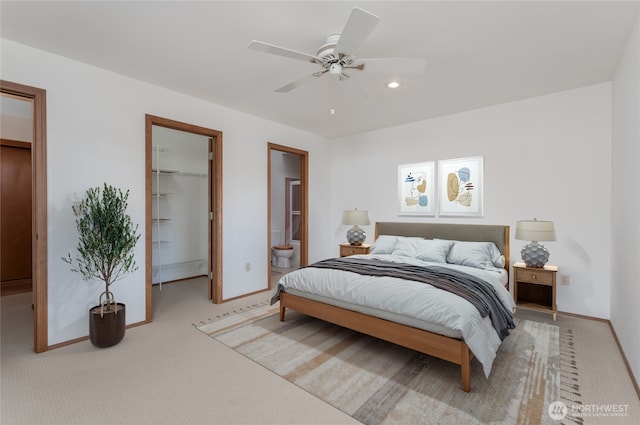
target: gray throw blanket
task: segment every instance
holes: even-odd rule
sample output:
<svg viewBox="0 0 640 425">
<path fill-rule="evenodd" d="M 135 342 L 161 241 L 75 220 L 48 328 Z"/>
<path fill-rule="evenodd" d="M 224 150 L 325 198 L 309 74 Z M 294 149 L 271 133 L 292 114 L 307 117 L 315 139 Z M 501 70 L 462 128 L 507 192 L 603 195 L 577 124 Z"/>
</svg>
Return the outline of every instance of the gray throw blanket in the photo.
<svg viewBox="0 0 640 425">
<path fill-rule="evenodd" d="M 483 318 L 489 315 L 492 325 L 502 341 L 509 335 L 509 329 L 514 329 L 515 325 L 512 314 L 504 306 L 498 297 L 494 289 L 490 284 L 475 276 L 456 270 L 436 266 L 428 267 L 371 259 L 344 257 L 346 258 L 334 258 L 320 261 L 305 267 L 334 269 L 353 272 L 363 275 L 393 277 L 425 283 L 460 296 L 475 306 Z"/>
</svg>

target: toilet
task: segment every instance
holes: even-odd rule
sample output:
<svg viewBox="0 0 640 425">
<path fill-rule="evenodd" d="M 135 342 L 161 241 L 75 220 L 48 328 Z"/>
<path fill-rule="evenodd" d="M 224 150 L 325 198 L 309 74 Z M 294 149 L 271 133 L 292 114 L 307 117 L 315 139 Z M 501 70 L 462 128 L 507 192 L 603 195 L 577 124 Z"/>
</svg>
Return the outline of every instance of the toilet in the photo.
<svg viewBox="0 0 640 425">
<path fill-rule="evenodd" d="M 294 250 L 293 246 L 289 245 L 278 245 L 272 247 L 273 258 L 272 261 L 272 265 L 279 268 L 290 268 L 290 258 L 294 255 Z"/>
<path fill-rule="evenodd" d="M 272 250 L 272 266 L 280 268 L 291 268 L 290 260 L 294 253 L 294 247 L 290 245 L 284 245 L 280 244 L 280 230 L 273 229 L 271 234 Z"/>
</svg>

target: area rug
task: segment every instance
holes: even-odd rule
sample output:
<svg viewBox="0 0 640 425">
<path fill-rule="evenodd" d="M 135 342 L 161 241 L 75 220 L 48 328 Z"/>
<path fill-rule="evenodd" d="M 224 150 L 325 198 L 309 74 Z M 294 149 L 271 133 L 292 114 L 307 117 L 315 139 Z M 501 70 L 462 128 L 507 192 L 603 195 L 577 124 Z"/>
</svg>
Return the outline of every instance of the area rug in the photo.
<svg viewBox="0 0 640 425">
<path fill-rule="evenodd" d="M 365 424 L 529 424 L 554 423 L 547 411 L 549 405 L 560 398 L 559 327 L 529 320 L 517 319 L 517 327 L 501 345 L 490 376 L 485 378 L 480 364 L 474 359 L 472 363 L 471 393 L 462 392 L 459 366 L 289 310 L 285 321 L 280 323 L 277 308 L 262 306 L 251 311 L 242 312 L 196 327 L 201 331 Z"/>
</svg>

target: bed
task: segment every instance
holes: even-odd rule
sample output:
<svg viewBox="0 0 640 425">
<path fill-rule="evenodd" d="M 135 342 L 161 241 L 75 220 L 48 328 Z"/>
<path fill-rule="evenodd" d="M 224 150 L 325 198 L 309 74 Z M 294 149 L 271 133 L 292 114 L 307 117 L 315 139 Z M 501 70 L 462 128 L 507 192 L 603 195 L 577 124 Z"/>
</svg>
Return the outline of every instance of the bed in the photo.
<svg viewBox="0 0 640 425">
<path fill-rule="evenodd" d="M 434 223 L 378 222 L 375 226 L 375 239 L 371 255 L 356 255 L 341 259 L 327 259 L 283 276 L 274 291 L 272 302 L 280 300 L 280 320 L 284 321 L 287 308 L 460 365 L 463 391 L 470 392 L 471 359 L 477 358 L 488 378 L 499 345 L 514 326 L 511 314 L 515 306 L 508 290 L 509 254 L 509 226 Z M 478 299 L 474 289 L 470 294 L 458 294 L 442 276 L 467 282 L 478 291 L 487 293 L 493 301 L 488 303 Z M 477 264 L 479 258 L 468 250 L 480 248 L 489 249 L 490 263 Z M 413 273 L 416 277 L 396 276 L 395 268 L 401 269 L 402 273 Z M 377 275 L 380 268 L 394 270 L 392 274 Z M 488 310 L 483 304 L 492 304 Z M 362 268 L 363 272 L 353 272 Z"/>
</svg>

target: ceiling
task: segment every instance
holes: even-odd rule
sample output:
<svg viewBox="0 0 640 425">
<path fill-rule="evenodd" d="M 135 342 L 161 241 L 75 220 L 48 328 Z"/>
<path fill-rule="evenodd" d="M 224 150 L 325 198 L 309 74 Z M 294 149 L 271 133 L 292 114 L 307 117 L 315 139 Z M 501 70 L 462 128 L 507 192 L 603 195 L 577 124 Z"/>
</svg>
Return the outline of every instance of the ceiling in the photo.
<svg viewBox="0 0 640 425">
<path fill-rule="evenodd" d="M 362 2 L 284 1 L 114 2 L 0 1 L 0 33 L 3 38 L 48 51 L 328 138 L 334 138 L 541 95 L 611 80 L 626 42 L 635 25 L 640 1 L 534 1 L 466 1 L 382 1 Z M 329 34 L 341 32 L 355 5 L 378 16 L 381 20 L 357 53 L 362 58 L 391 57 L 426 57 L 427 72 L 416 75 L 372 75 L 351 71 L 369 95 L 364 99 L 350 98 L 332 78 L 325 76 L 287 93 L 274 93 L 275 89 L 319 70 L 317 65 L 248 49 L 247 44 L 254 39 L 314 55 Z M 393 78 L 402 82 L 398 89 L 388 89 L 385 84 Z"/>
</svg>

